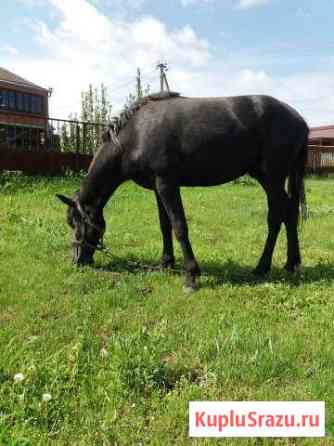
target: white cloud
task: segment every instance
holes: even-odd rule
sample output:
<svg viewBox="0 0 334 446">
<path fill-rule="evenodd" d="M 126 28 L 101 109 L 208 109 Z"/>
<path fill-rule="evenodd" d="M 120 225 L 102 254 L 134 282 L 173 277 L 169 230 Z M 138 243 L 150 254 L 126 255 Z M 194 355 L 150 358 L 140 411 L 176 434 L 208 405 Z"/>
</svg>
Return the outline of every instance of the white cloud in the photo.
<svg viewBox="0 0 334 446">
<path fill-rule="evenodd" d="M 19 51 L 14 47 L 10 45 L 6 44 L 3 44 L 5 45 L 0 46 L 0 52 L 6 53 L 12 56 L 17 56 L 19 53 Z"/>
<path fill-rule="evenodd" d="M 57 26 L 51 29 L 44 22 L 33 22 L 32 33 L 48 56 L 43 58 L 15 58 L 15 64 L 12 57 L 2 58 L 2 65 L 22 76 L 42 86 L 55 88 L 51 101 L 50 116 L 67 118 L 69 114 L 80 110 L 80 92 L 87 88 L 90 83 L 97 85 L 102 82 L 111 88 L 111 100 L 118 106 L 123 105 L 129 91 L 134 91 L 136 68 L 140 66 L 144 73 L 153 71 L 159 59 L 168 60 L 171 68 L 168 77 L 171 88 L 189 96 L 224 96 L 246 94 L 269 94 L 285 101 L 298 109 L 312 125 L 334 123 L 334 80 L 331 73 L 312 72 L 281 77 L 276 77 L 263 70 L 240 68 L 240 60 L 221 63 L 214 59 L 208 43 L 199 37 L 190 26 L 172 30 L 159 20 L 153 17 L 143 17 L 133 21 L 117 20 L 104 16 L 96 7 L 84 0 L 47 0 L 57 14 Z M 153 91 L 159 89 L 158 72 L 156 71 L 148 77 L 143 75 L 144 82 L 151 81 Z M 125 84 L 122 89 L 114 89 Z M 128 85 L 132 78 L 134 83 Z"/>
<path fill-rule="evenodd" d="M 172 30 L 159 20 L 153 17 L 142 17 L 134 21 L 118 20 L 107 17 L 86 0 L 48 0 L 49 5 L 57 12 L 57 26 L 52 29 L 41 21 L 32 22 L 32 30 L 34 37 L 48 54 L 48 58 L 31 60 L 22 59 L 9 66 L 19 74 L 41 85 L 54 87 L 54 94 L 51 100 L 51 115 L 67 117 L 69 113 L 79 109 L 81 91 L 88 88 L 89 83 L 98 84 L 103 81 L 112 91 L 114 87 L 127 82 L 133 78 L 133 85 L 115 92 L 116 96 L 112 94 L 112 101 L 123 104 L 130 89 L 134 91 L 136 68 L 141 67 L 143 72 L 153 72 L 158 61 L 167 59 L 172 67 L 183 66 L 194 69 L 207 64 L 210 56 L 207 42 L 199 38 L 189 25 L 180 29 Z M 158 80 L 158 71 L 153 76 Z M 150 80 L 143 77 L 144 82 Z"/>
<path fill-rule="evenodd" d="M 195 96 L 230 96 L 248 94 L 264 94 L 273 96 L 289 104 L 298 110 L 305 118 L 310 125 L 334 124 L 334 80 L 331 73 L 308 73 L 276 78 L 264 71 L 247 69 L 235 70 L 231 67 L 222 67 L 213 70 L 192 72 L 183 69 L 169 72 L 169 77 L 171 85 L 177 85 L 184 95 Z"/>
<path fill-rule="evenodd" d="M 238 9 L 249 9 L 255 7 L 262 6 L 268 4 L 270 0 L 239 0 L 239 2 L 237 6 Z"/>
</svg>

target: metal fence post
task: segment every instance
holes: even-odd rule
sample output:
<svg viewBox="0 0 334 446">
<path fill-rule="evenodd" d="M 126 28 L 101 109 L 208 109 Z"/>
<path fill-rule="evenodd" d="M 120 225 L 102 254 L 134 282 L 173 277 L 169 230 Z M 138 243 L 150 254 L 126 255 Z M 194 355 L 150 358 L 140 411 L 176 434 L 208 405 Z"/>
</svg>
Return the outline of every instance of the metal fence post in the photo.
<svg viewBox="0 0 334 446">
<path fill-rule="evenodd" d="M 83 123 L 83 130 L 82 147 L 82 153 L 86 153 L 87 137 L 87 124 L 85 123 Z"/>
<path fill-rule="evenodd" d="M 80 169 L 79 160 L 80 162 L 80 130 L 79 123 L 77 123 L 76 126 L 76 170 L 79 171 Z"/>
</svg>

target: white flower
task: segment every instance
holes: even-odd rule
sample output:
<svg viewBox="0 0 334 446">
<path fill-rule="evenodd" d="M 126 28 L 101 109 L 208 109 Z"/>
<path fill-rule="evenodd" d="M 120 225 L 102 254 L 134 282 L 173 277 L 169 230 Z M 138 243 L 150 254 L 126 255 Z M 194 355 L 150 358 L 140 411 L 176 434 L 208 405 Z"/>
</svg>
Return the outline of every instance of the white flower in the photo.
<svg viewBox="0 0 334 446">
<path fill-rule="evenodd" d="M 34 341 L 38 340 L 39 337 L 37 336 L 31 336 L 28 338 L 28 342 L 31 343 L 36 342 Z"/>
<path fill-rule="evenodd" d="M 19 383 L 23 381 L 25 378 L 24 374 L 22 373 L 18 373 L 14 375 L 14 381 L 15 383 Z"/>
<path fill-rule="evenodd" d="M 102 348 L 100 351 L 100 354 L 102 358 L 104 358 L 108 357 L 108 353 L 109 354 L 106 348 Z"/>
<path fill-rule="evenodd" d="M 49 393 L 44 393 L 42 396 L 42 401 L 45 402 L 49 402 L 52 398 L 51 394 Z"/>
</svg>

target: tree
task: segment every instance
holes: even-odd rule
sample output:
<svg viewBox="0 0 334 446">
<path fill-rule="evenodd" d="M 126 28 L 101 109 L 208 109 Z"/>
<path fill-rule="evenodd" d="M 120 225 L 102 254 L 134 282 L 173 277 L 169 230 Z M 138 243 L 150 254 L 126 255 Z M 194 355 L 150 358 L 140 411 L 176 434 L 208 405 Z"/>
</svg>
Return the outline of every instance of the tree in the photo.
<svg viewBox="0 0 334 446">
<path fill-rule="evenodd" d="M 111 117 L 111 113 L 112 107 L 111 102 L 109 98 L 109 93 L 107 88 L 102 82 L 99 88 L 94 87 L 90 83 L 88 90 L 81 93 L 81 113 L 80 117 L 81 121 L 87 122 L 91 122 L 106 125 L 110 121 Z"/>
<path fill-rule="evenodd" d="M 60 138 L 62 151 L 83 151 L 89 154 L 93 153 L 100 145 L 102 141 L 102 134 L 103 130 L 112 120 L 112 106 L 108 89 L 102 82 L 99 87 L 95 87 L 90 83 L 88 90 L 81 93 L 81 110 L 79 116 L 75 115 L 70 115 L 69 120 L 76 122 L 66 123 L 62 125 Z M 140 69 L 137 68 L 136 91 L 128 94 L 124 107 L 125 109 L 129 108 L 136 102 L 149 94 L 150 90 L 149 83 L 143 89 Z"/>
<path fill-rule="evenodd" d="M 99 88 L 95 87 L 91 84 L 89 86 L 88 91 L 83 91 L 81 95 L 81 109 L 80 120 L 85 123 L 90 123 L 90 125 L 84 123 L 80 128 L 80 133 L 83 146 L 86 152 L 91 153 L 95 151 L 97 147 L 101 144 L 103 128 L 110 122 L 112 107 L 107 88 L 102 82 Z"/>
<path fill-rule="evenodd" d="M 63 122 L 60 129 L 60 142 L 59 142 L 62 152 L 75 152 L 81 148 L 81 135 L 80 126 L 77 114 L 71 114 L 68 118 L 70 122 Z"/>
<path fill-rule="evenodd" d="M 136 86 L 136 92 L 134 93 L 129 93 L 127 97 L 125 105 L 125 110 L 126 108 L 130 108 L 133 104 L 149 94 L 150 92 L 150 86 L 148 83 L 143 89 L 142 83 L 141 72 L 139 68 L 137 69 Z"/>
</svg>

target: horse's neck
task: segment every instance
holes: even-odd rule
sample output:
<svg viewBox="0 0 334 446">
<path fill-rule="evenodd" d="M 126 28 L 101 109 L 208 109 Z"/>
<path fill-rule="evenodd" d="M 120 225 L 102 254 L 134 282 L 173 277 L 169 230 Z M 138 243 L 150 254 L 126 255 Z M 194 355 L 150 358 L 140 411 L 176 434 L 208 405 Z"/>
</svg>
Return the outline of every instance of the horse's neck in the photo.
<svg viewBox="0 0 334 446">
<path fill-rule="evenodd" d="M 123 181 L 119 166 L 121 164 L 115 159 L 103 159 L 102 153 L 99 153 L 92 162 L 87 175 L 82 183 L 79 194 L 79 200 L 82 205 L 88 205 L 96 208 L 103 209 L 105 205 L 113 193 Z"/>
</svg>

